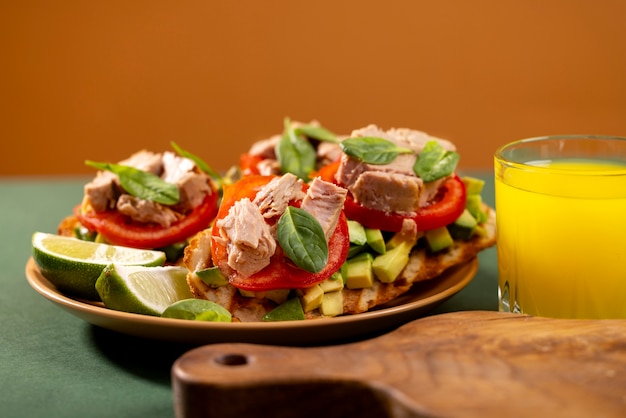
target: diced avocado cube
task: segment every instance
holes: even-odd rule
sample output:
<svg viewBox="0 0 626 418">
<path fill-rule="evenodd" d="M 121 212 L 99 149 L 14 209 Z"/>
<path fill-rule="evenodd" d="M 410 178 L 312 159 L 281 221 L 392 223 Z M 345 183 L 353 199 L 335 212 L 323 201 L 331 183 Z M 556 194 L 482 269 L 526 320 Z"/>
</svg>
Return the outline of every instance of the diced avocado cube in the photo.
<svg viewBox="0 0 626 418">
<path fill-rule="evenodd" d="M 359 255 L 352 259 L 346 261 L 346 269 L 345 284 L 347 288 L 352 289 L 368 288 L 373 286 L 373 273 L 372 268 L 373 256 L 369 253 L 366 252 Z"/>
<path fill-rule="evenodd" d="M 483 180 L 467 176 L 466 176 L 461 179 L 465 185 L 467 195 L 475 195 L 481 193 L 485 182 Z"/>
<path fill-rule="evenodd" d="M 480 195 L 468 195 L 466 202 L 466 208 L 471 214 L 474 218 L 478 220 L 482 219 L 481 212 L 482 214 L 482 199 Z"/>
<path fill-rule="evenodd" d="M 270 290 L 265 292 L 265 297 L 270 300 L 278 304 L 282 304 L 283 303 L 288 299 L 290 291 L 289 289 L 277 289 L 275 290 Z"/>
<path fill-rule="evenodd" d="M 349 236 L 350 243 L 357 245 L 362 245 L 366 244 L 367 240 L 366 236 L 365 229 L 358 221 L 348 220 Z"/>
<path fill-rule="evenodd" d="M 390 283 L 396 280 L 409 261 L 409 257 L 413 246 L 409 242 L 405 241 L 396 247 L 388 251 L 384 254 L 378 255 L 374 260 L 372 264 L 372 268 L 375 275 L 378 280 L 384 283 Z"/>
<path fill-rule="evenodd" d="M 279 305 L 275 308 L 263 316 L 262 321 L 277 321 L 300 320 L 304 320 L 305 318 L 304 312 L 299 297 L 294 297 Z"/>
<path fill-rule="evenodd" d="M 381 230 L 372 228 L 365 228 L 365 232 L 367 244 L 375 251 L 380 254 L 384 254 L 386 250 L 384 238 Z"/>
<path fill-rule="evenodd" d="M 218 267 L 212 267 L 196 271 L 195 273 L 204 283 L 213 288 L 223 286 L 229 283 L 227 278 L 223 275 Z"/>
<path fill-rule="evenodd" d="M 326 293 L 342 290 L 344 286 L 343 280 L 340 274 L 336 274 L 318 284 L 325 294 Z"/>
<path fill-rule="evenodd" d="M 453 223 L 448 226 L 448 230 L 454 239 L 459 239 L 466 240 L 470 238 L 474 232 L 477 225 L 477 221 L 467 209 L 465 209 L 459 218 Z"/>
<path fill-rule="evenodd" d="M 453 239 L 446 227 L 441 227 L 436 229 L 425 231 L 425 237 L 429 247 L 432 252 L 436 252 L 444 249 L 450 247 L 453 243 Z"/>
<path fill-rule="evenodd" d="M 305 313 L 311 311 L 320 307 L 324 293 L 320 286 L 317 284 L 313 286 L 299 291 L 302 307 Z"/>
<path fill-rule="evenodd" d="M 323 295 L 322 302 L 319 308 L 321 315 L 333 317 L 343 314 L 343 293 L 340 291 L 334 291 L 332 292 L 326 293 Z"/>
<path fill-rule="evenodd" d="M 403 242 L 407 242 L 411 244 L 411 247 L 415 245 L 417 241 L 417 229 L 414 229 L 408 230 L 403 230 L 396 233 L 387 241 L 386 246 L 387 251 L 392 249 L 398 246 Z"/>
</svg>

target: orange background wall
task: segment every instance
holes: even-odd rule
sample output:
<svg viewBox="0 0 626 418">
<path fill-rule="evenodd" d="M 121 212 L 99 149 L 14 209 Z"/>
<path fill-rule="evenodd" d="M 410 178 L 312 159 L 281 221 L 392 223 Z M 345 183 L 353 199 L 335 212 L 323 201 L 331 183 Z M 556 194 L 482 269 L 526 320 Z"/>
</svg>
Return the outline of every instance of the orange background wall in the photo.
<svg viewBox="0 0 626 418">
<path fill-rule="evenodd" d="M 217 170 L 226 170 L 253 141 L 281 131 L 284 116 L 303 121 L 315 119 L 339 134 L 372 123 L 385 127 L 411 127 L 454 140 L 462 153 L 461 168 L 491 168 L 493 151 L 501 144 L 523 137 L 564 133 L 589 133 L 626 135 L 626 2 L 621 0 L 560 0 L 322 1 L 252 0 L 230 1 L 66 1 L 0 0 L 0 175 L 91 173 L 83 160 L 118 161 L 140 148 L 164 151 L 172 140 L 202 157 Z"/>
</svg>

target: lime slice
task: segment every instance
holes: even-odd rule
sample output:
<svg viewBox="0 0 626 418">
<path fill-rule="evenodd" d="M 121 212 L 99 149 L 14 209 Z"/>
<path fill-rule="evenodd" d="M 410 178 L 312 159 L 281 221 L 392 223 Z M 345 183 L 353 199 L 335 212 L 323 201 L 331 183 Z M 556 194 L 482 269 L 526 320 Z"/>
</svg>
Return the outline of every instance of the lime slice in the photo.
<svg viewBox="0 0 626 418">
<path fill-rule="evenodd" d="M 35 232 L 32 237 L 33 258 L 42 273 L 59 291 L 89 300 L 100 300 L 95 288 L 95 283 L 105 266 L 113 262 L 127 265 L 160 266 L 165 263 L 165 253 L 158 251 L 137 249 L 79 240 L 75 238 L 39 232 Z"/>
<path fill-rule="evenodd" d="M 200 299 L 185 299 L 174 303 L 166 308 L 161 317 L 171 318 L 193 320 L 219 322 L 232 322 L 232 316 L 230 312 L 219 304 L 208 300 Z"/>
<path fill-rule="evenodd" d="M 186 268 L 178 266 L 160 266 L 154 267 L 132 266 L 117 264 L 111 264 L 105 267 L 97 281 L 95 287 L 104 304 L 108 308 L 126 312 L 158 316 L 162 314 L 168 306 L 180 300 L 194 298 L 187 283 L 186 278 L 188 272 Z"/>
</svg>

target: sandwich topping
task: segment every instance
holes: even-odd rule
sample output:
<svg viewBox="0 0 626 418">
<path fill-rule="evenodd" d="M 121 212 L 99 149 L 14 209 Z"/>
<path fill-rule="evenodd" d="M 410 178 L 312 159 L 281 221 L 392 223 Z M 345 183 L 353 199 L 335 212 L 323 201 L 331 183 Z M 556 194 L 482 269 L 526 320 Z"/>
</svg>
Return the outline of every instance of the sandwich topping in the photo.
<svg viewBox="0 0 626 418">
<path fill-rule="evenodd" d="M 99 170 L 93 180 L 84 186 L 83 202 L 75 208 L 74 215 L 60 226 L 60 234 L 71 235 L 82 229 L 81 237 L 129 247 L 154 249 L 184 243 L 195 234 L 208 227 L 217 213 L 218 193 L 209 174 L 199 169 L 195 161 L 168 151 L 159 153 L 143 150 L 116 164 L 87 161 L 87 164 Z"/>
</svg>

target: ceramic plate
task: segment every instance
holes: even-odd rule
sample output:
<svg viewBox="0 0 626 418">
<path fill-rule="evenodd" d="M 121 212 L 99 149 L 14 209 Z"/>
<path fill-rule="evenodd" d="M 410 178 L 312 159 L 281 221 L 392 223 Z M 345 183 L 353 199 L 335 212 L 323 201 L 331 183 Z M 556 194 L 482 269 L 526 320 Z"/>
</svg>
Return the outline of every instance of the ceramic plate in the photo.
<svg viewBox="0 0 626 418">
<path fill-rule="evenodd" d="M 26 264 L 26 276 L 29 283 L 37 292 L 74 315 L 94 325 L 115 331 L 135 336 L 181 343 L 198 345 L 223 342 L 238 342 L 280 345 L 319 345 L 343 342 L 371 337 L 383 333 L 422 316 L 438 304 L 446 300 L 464 288 L 474 277 L 478 268 L 478 262 L 476 258 L 467 263 L 450 269 L 438 278 L 415 284 L 408 293 L 375 310 L 360 314 L 323 319 L 304 321 L 269 322 L 249 323 L 218 323 L 164 318 L 121 312 L 105 308 L 101 302 L 97 302 L 74 299 L 59 292 L 40 272 L 33 259 L 31 257 Z"/>
</svg>

